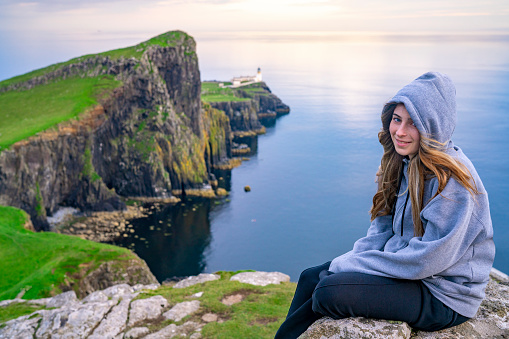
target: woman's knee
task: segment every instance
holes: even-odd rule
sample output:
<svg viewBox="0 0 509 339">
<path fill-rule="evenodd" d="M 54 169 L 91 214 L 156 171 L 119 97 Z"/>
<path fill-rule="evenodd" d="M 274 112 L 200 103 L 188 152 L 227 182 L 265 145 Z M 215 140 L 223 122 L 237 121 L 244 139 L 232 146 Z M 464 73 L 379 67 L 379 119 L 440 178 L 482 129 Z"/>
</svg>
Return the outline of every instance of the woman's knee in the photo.
<svg viewBox="0 0 509 339">
<path fill-rule="evenodd" d="M 343 286 L 339 285 L 328 285 L 325 281 L 325 285 L 323 281 L 328 279 L 322 279 L 315 289 L 312 296 L 312 306 L 313 312 L 324 316 L 328 316 L 336 319 L 341 318 L 348 317 L 342 308 L 345 304 L 343 297 L 345 293 Z"/>
<path fill-rule="evenodd" d="M 301 272 L 299 279 L 299 283 L 312 282 L 313 282 L 315 286 L 318 282 L 319 280 L 319 275 L 321 271 L 326 270 L 330 266 L 330 262 L 321 265 L 308 268 Z"/>
</svg>

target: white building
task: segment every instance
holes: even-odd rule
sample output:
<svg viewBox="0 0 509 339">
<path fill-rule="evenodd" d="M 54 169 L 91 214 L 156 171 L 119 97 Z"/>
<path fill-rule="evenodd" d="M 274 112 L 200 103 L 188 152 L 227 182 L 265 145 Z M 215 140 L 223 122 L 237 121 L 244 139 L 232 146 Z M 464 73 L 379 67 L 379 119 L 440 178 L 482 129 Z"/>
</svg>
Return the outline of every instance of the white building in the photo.
<svg viewBox="0 0 509 339">
<path fill-rule="evenodd" d="M 261 70 L 259 67 L 255 76 L 245 76 L 235 77 L 231 79 L 232 85 L 228 87 L 236 87 L 243 86 L 262 81 L 262 75 Z"/>
</svg>

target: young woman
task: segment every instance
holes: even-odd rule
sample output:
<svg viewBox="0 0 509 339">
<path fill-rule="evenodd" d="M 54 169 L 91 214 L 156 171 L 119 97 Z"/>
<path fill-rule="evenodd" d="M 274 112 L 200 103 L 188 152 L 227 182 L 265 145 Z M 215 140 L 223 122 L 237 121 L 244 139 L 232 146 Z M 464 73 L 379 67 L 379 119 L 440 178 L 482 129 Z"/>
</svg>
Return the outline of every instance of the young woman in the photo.
<svg viewBox="0 0 509 339">
<path fill-rule="evenodd" d="M 377 174 L 378 190 L 374 196 L 371 212 L 371 225 L 365 237 L 356 241 L 352 250 L 322 265 L 310 268 L 302 272 L 287 317 L 276 334 L 276 338 L 296 338 L 316 320 L 323 316 L 335 318 L 361 317 L 404 321 L 417 330 L 434 331 L 458 325 L 473 317 L 481 303 L 494 259 L 495 251 L 487 194 L 473 165 L 460 148 L 450 140 L 456 124 L 455 87 L 447 75 L 431 72 L 421 76 L 400 90 L 385 106 L 382 112 L 382 129 L 379 133 L 379 139 L 384 149 L 381 165 Z"/>
</svg>

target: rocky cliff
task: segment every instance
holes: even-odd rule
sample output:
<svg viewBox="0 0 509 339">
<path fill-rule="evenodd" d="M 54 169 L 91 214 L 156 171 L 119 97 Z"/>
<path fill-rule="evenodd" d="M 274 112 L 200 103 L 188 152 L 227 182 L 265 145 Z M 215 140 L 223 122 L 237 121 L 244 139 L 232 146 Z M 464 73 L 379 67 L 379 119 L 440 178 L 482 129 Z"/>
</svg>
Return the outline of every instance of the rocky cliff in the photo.
<svg viewBox="0 0 509 339">
<path fill-rule="evenodd" d="M 98 104 L 80 115 L 78 119 L 72 119 L 12 145 L 0 153 L 0 204 L 18 207 L 29 213 L 37 230 L 47 229 L 46 216 L 52 214 L 61 206 L 70 206 L 85 210 L 111 210 L 125 207 L 119 196 L 168 198 L 174 189 L 199 188 L 208 182 L 211 166 L 225 161 L 230 156 L 230 124 L 225 114 L 209 106 L 202 106 L 200 98 L 201 81 L 194 40 L 184 32 L 168 32 L 134 47 L 74 59 L 65 63 L 51 66 L 30 76 L 19 77 L 0 83 L 0 92 L 27 90 L 64 79 L 112 77 L 121 85 L 99 97 Z"/>
<path fill-rule="evenodd" d="M 253 84 L 231 89 L 230 94 L 237 98 L 246 99 L 242 101 L 234 101 L 230 100 L 218 101 L 210 101 L 209 104 L 215 108 L 225 112 L 230 121 L 231 129 L 235 134 L 240 135 L 250 132 L 259 132 L 263 131 L 263 127 L 262 122 L 268 120 L 272 120 L 282 115 L 289 113 L 290 109 L 287 105 L 282 102 L 278 97 L 273 94 L 265 82 L 259 82 Z"/>
</svg>

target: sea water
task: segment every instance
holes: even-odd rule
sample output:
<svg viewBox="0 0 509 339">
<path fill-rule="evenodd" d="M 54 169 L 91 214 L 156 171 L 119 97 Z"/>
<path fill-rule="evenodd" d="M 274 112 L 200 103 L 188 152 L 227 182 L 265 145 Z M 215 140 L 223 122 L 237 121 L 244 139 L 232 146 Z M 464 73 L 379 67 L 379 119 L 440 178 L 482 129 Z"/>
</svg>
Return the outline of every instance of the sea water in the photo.
<svg viewBox="0 0 509 339">
<path fill-rule="evenodd" d="M 383 104 L 403 86 L 425 72 L 432 70 L 447 73 L 457 85 L 458 122 L 453 139 L 473 161 L 489 193 L 497 253 L 494 267 L 509 273 L 509 91 L 509 45 L 504 37 L 404 37 L 374 37 L 322 36 L 317 37 L 229 35 L 197 38 L 200 67 L 202 80 L 227 80 L 233 76 L 254 74 L 260 66 L 264 80 L 275 94 L 291 107 L 291 113 L 278 119 L 276 123 L 254 141 L 257 151 L 222 182 L 231 190 L 228 200 L 219 204 L 206 201 L 196 201 L 155 214 L 152 218 L 170 219 L 176 233 L 162 237 L 154 234 L 152 242 L 132 242 L 132 238 L 123 240 L 146 260 L 159 279 L 222 270 L 248 269 L 285 272 L 295 281 L 303 269 L 325 262 L 351 249 L 356 239 L 365 235 L 370 223 L 369 209 L 376 187 L 374 181 L 383 151 L 376 136 L 381 126 L 380 113 Z M 147 225 L 154 222 L 147 219 L 134 222 L 137 232 L 149 233 Z M 250 192 L 243 191 L 246 184 L 252 188 Z"/>
<path fill-rule="evenodd" d="M 257 149 L 250 159 L 231 172 L 219 173 L 221 184 L 231 190 L 228 199 L 220 202 L 197 200 L 164 208 L 146 218 L 132 221 L 135 232 L 117 243 L 133 249 L 146 261 L 159 280 L 204 272 L 247 269 L 285 272 L 295 281 L 303 269 L 325 262 L 351 249 L 356 239 L 365 235 L 370 223 L 368 214 L 375 189 L 374 178 L 383 152 L 376 136 L 381 126 L 380 112 L 384 103 L 403 86 L 425 72 L 432 70 L 447 73 L 456 84 L 458 120 L 453 139 L 472 160 L 488 192 L 497 249 L 494 267 L 509 273 L 509 41 L 506 36 L 422 36 L 278 35 L 264 34 L 222 34 L 196 35 L 202 80 L 227 80 L 234 76 L 254 74 L 259 66 L 262 71 L 263 79 L 275 94 L 291 107 L 291 113 L 278 119 L 263 135 L 249 141 Z M 243 191 L 246 184 L 252 188 L 250 192 Z"/>
</svg>

